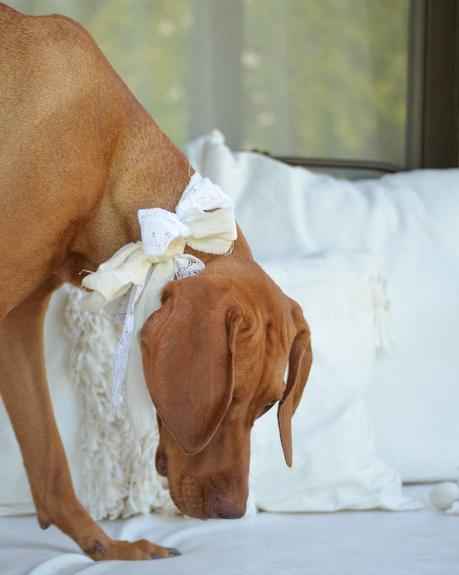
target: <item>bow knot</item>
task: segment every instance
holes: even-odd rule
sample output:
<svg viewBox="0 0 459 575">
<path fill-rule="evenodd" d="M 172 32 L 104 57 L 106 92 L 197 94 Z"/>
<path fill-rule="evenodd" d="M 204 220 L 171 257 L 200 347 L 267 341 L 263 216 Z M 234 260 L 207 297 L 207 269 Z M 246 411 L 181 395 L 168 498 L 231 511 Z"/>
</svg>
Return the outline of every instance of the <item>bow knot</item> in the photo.
<svg viewBox="0 0 459 575">
<path fill-rule="evenodd" d="M 199 251 L 219 254 L 228 252 L 237 236 L 234 214 L 234 205 L 218 186 L 214 185 L 208 178 L 203 178 L 196 184 L 186 190 L 179 202 L 174 213 L 160 208 L 144 209 L 139 210 L 138 216 L 141 230 L 141 236 L 144 253 L 156 261 L 166 260 L 182 253 L 187 245 Z"/>
<path fill-rule="evenodd" d="M 141 242 L 131 243 L 121 248 L 107 261 L 100 265 L 97 271 L 84 278 L 81 286 L 93 291 L 87 297 L 84 307 L 93 311 L 127 293 L 132 286 L 144 286 L 149 272 L 153 264 L 174 260 L 175 275 L 179 278 L 188 277 L 204 269 L 204 264 L 196 257 L 183 253 L 186 246 L 205 253 L 226 254 L 230 252 L 237 235 L 233 204 L 230 198 L 207 178 L 202 178 L 195 173 L 180 200 L 174 213 L 160 208 L 140 209 L 138 215 L 141 233 Z"/>
</svg>

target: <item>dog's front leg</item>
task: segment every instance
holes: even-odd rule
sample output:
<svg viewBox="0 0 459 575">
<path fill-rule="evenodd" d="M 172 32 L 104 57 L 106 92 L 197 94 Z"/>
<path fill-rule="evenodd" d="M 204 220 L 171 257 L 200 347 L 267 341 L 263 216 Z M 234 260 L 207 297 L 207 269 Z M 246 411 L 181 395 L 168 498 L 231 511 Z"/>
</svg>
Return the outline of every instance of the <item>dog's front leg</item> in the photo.
<svg viewBox="0 0 459 575">
<path fill-rule="evenodd" d="M 133 542 L 115 541 L 109 538 L 80 504 L 75 495 L 64 450 L 56 424 L 48 389 L 43 354 L 43 329 L 44 317 L 51 291 L 50 287 L 44 287 L 9 313 L 0 323 L 0 390 L 21 449 L 40 525 L 44 528 L 53 523 L 71 537 L 94 560 L 115 559 L 146 559 L 176 555 L 177 551 L 155 545 L 145 540 Z"/>
</svg>

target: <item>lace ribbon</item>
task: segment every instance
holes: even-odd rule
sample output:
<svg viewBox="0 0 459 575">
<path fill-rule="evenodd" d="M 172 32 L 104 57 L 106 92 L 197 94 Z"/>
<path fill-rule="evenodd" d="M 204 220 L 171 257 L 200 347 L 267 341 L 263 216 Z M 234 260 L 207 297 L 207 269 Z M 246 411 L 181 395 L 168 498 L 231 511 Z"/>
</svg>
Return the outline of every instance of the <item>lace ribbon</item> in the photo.
<svg viewBox="0 0 459 575">
<path fill-rule="evenodd" d="M 194 173 L 173 213 L 160 208 L 140 209 L 138 213 L 142 241 L 125 245 L 99 267 L 97 271 L 85 277 L 82 283 L 83 288 L 90 290 L 82 305 L 83 309 L 94 311 L 103 307 L 113 315 L 114 321 L 122 322 L 122 334 L 116 349 L 113 367 L 112 400 L 115 406 L 124 400 L 124 382 L 128 398 L 128 407 L 133 425 L 139 438 L 147 431 L 146 426 L 151 420 L 151 414 L 142 418 L 138 411 L 146 414 L 145 403 L 151 403 L 140 366 L 141 360 L 138 333 L 149 315 L 160 307 L 160 292 L 168 281 L 190 277 L 203 270 L 205 266 L 201 259 L 183 252 L 187 246 L 206 253 L 225 254 L 230 252 L 237 235 L 233 204 L 230 198 L 217 186 L 208 179 Z"/>
</svg>

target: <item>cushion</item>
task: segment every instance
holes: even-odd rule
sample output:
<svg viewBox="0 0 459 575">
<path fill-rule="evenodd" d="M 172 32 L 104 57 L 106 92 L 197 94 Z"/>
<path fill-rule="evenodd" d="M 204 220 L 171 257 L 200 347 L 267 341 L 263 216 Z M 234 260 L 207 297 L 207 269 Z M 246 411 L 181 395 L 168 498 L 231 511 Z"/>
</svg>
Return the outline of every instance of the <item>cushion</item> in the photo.
<svg viewBox="0 0 459 575">
<path fill-rule="evenodd" d="M 381 262 L 381 273 L 387 280 L 392 309 L 394 348 L 390 355 L 377 362 L 373 385 L 367 391 L 366 404 L 374 424 L 377 450 L 382 459 L 400 471 L 404 481 L 442 480 L 456 477 L 459 460 L 459 419 L 456 412 L 459 401 L 459 320 L 459 270 L 459 170 L 420 170 L 389 175 L 376 179 L 353 182 L 287 165 L 258 154 L 246 152 L 232 153 L 225 145 L 223 136 L 217 131 L 188 145 L 186 151 L 195 168 L 221 186 L 236 202 L 238 220 L 257 259 L 290 257 L 326 249 L 346 249 L 366 251 L 375 254 Z"/>
<path fill-rule="evenodd" d="M 385 342 L 379 339 L 380 326 L 388 321 L 383 291 L 376 281 L 377 273 L 374 259 L 364 254 L 349 252 L 328 252 L 305 257 L 261 262 L 264 268 L 286 293 L 300 304 L 311 329 L 314 359 L 309 380 L 302 400 L 293 419 L 293 468 L 286 467 L 277 433 L 277 410 L 273 409 L 257 421 L 253 435 L 252 460 L 252 481 L 255 503 L 259 508 L 269 511 L 333 511 L 343 509 L 364 509 L 378 507 L 388 509 L 411 509 L 417 507 L 417 503 L 401 496 L 399 474 L 376 457 L 371 424 L 364 402 L 364 394 L 371 382 L 377 348 L 382 349 Z M 376 294 L 382 295 L 377 302 Z"/>
</svg>

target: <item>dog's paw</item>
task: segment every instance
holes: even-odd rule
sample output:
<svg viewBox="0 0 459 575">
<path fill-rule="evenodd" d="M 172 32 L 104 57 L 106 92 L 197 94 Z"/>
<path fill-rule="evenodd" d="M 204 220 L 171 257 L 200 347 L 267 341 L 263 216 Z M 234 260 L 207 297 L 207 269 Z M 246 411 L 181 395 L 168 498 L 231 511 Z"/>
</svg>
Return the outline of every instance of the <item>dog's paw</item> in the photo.
<svg viewBox="0 0 459 575">
<path fill-rule="evenodd" d="M 168 548 L 153 544 L 147 540 L 144 539 L 133 542 L 123 541 L 110 541 L 107 545 L 96 540 L 92 546 L 84 550 L 86 554 L 95 560 L 142 560 L 159 559 L 178 556 L 180 554 L 178 550 L 174 548 Z"/>
</svg>

